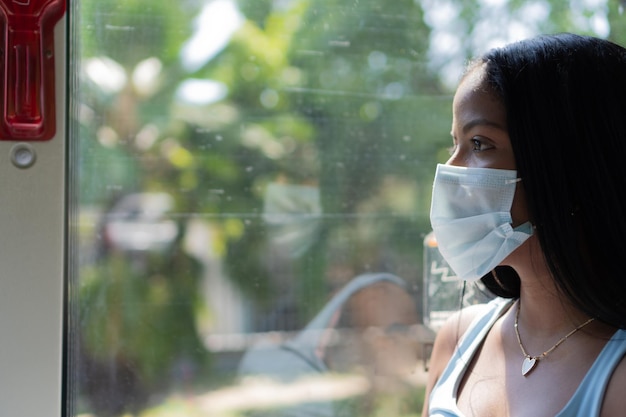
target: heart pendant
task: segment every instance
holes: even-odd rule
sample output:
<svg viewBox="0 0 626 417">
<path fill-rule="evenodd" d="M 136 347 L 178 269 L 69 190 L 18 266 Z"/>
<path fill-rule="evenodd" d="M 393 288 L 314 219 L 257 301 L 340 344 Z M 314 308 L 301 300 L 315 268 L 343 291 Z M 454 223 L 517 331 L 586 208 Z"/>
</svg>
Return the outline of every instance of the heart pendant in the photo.
<svg viewBox="0 0 626 417">
<path fill-rule="evenodd" d="M 537 358 L 526 357 L 523 362 L 522 367 L 522 375 L 525 376 L 532 371 L 535 367 L 537 363 Z"/>
</svg>

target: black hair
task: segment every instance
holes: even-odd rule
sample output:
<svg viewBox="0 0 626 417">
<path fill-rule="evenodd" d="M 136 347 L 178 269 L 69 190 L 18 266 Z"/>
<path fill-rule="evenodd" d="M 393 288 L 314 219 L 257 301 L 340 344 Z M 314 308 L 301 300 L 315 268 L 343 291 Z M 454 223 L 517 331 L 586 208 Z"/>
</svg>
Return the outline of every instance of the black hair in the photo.
<svg viewBox="0 0 626 417">
<path fill-rule="evenodd" d="M 623 266 L 626 252 L 626 49 L 607 40 L 565 33 L 554 35 L 545 35 L 511 44 L 488 52 L 474 64 L 484 68 L 488 85 L 502 101 L 507 113 L 507 125 L 519 175 L 522 179 L 531 219 L 548 265 L 558 287 L 579 309 L 605 323 L 624 329 L 626 325 L 626 279 Z M 498 267 L 494 273 L 482 278 L 485 285 L 498 295 L 515 298 L 519 296 L 519 278 L 510 267 Z"/>
</svg>

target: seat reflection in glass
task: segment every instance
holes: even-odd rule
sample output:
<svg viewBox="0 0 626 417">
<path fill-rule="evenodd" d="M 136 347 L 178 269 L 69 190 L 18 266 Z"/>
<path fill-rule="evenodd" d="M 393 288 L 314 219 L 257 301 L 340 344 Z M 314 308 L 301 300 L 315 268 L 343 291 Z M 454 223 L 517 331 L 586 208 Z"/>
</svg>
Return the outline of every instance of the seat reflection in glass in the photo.
<svg viewBox="0 0 626 417">
<path fill-rule="evenodd" d="M 246 352 L 240 362 L 239 373 L 243 383 L 256 383 L 275 388 L 282 398 L 277 407 L 251 413 L 255 416 L 340 416 L 359 415 L 353 404 L 341 402 L 341 398 L 362 394 L 359 407 L 368 407 L 363 398 L 373 399 L 375 394 L 382 391 L 400 389 L 404 379 L 409 378 L 416 370 L 418 355 L 418 317 L 414 300 L 408 291 L 405 281 L 394 275 L 383 272 L 359 275 L 338 291 L 308 325 L 288 340 L 281 342 L 263 340 Z M 362 378 L 342 379 L 332 379 L 342 374 L 358 375 Z M 303 389 L 300 394 L 295 387 L 300 383 Z M 328 379 L 319 379 L 326 374 Z"/>
</svg>

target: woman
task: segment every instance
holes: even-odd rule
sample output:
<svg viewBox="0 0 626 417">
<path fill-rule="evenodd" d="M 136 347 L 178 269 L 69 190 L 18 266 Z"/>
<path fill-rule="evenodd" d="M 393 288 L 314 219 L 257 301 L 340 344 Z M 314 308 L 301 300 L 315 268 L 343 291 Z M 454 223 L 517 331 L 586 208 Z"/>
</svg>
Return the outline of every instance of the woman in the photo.
<svg viewBox="0 0 626 417">
<path fill-rule="evenodd" d="M 537 37 L 493 50 L 471 64 L 462 79 L 453 101 L 453 152 L 447 164 L 437 166 L 430 219 L 443 256 L 460 277 L 469 281 L 480 279 L 500 297 L 486 305 L 467 307 L 447 322 L 436 338 L 431 365 L 423 416 L 532 416 L 626 416 L 626 281 L 621 260 L 626 254 L 626 109 L 626 50 L 608 41 L 569 34 Z"/>
</svg>

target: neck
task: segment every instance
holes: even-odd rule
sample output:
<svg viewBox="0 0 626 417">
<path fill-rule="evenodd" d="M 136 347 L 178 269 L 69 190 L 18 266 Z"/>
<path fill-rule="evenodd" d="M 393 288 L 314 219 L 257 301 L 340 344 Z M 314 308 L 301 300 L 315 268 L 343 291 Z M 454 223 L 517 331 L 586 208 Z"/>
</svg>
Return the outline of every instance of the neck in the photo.
<svg viewBox="0 0 626 417">
<path fill-rule="evenodd" d="M 541 337 L 558 334 L 566 332 L 589 318 L 588 316 L 573 306 L 570 301 L 557 290 L 551 282 L 546 285 L 537 285 L 534 283 L 522 283 L 519 302 L 521 306 L 519 321 L 532 328 L 536 336 Z"/>
<path fill-rule="evenodd" d="M 562 293 L 557 287 L 550 271 L 541 252 L 536 238 L 532 236 L 511 261 L 511 265 L 516 271 L 520 277 L 521 284 L 520 291 L 520 302 L 522 306 L 519 319 L 521 326 L 532 328 L 537 337 L 544 337 L 567 332 L 589 318 L 586 314 L 577 309 Z"/>
</svg>

